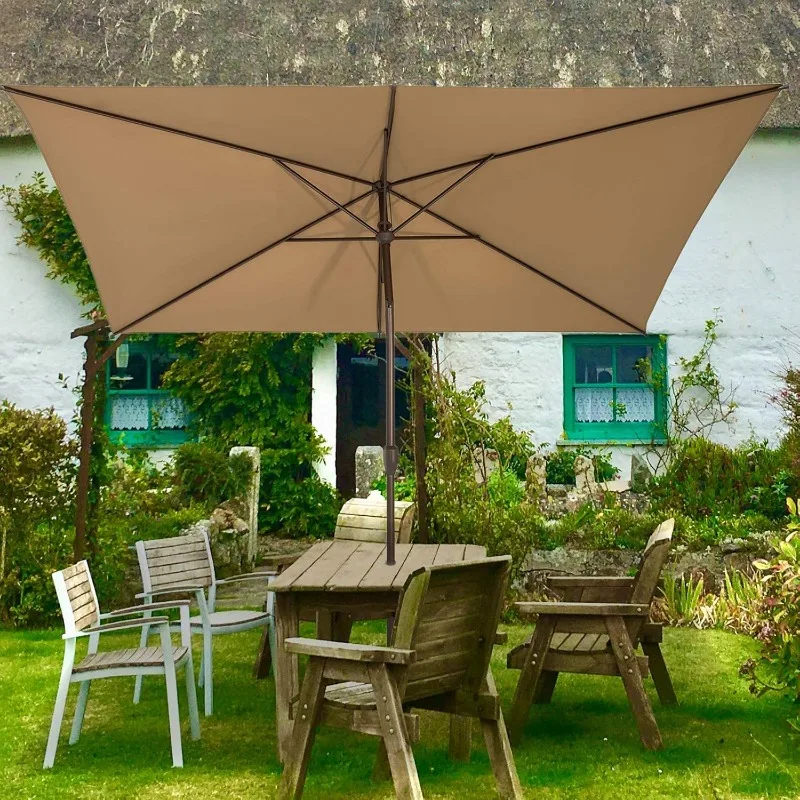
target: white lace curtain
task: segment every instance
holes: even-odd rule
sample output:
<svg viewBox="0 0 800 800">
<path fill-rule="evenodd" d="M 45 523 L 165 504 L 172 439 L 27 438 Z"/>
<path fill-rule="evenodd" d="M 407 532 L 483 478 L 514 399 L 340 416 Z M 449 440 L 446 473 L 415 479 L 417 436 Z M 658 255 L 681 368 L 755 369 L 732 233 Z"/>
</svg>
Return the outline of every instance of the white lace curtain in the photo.
<svg viewBox="0 0 800 800">
<path fill-rule="evenodd" d="M 168 396 L 159 396 L 114 394 L 111 396 L 110 427 L 114 430 L 142 430 L 155 429 L 168 430 L 181 429 L 186 426 L 186 413 L 184 405 L 180 399 Z"/>
<path fill-rule="evenodd" d="M 592 387 L 590 388 L 576 388 L 575 393 L 575 422 L 614 422 L 614 389 L 609 387 Z M 616 390 L 617 422 L 652 422 L 655 418 L 655 406 L 653 389 L 648 387 L 640 388 L 621 388 Z"/>
</svg>

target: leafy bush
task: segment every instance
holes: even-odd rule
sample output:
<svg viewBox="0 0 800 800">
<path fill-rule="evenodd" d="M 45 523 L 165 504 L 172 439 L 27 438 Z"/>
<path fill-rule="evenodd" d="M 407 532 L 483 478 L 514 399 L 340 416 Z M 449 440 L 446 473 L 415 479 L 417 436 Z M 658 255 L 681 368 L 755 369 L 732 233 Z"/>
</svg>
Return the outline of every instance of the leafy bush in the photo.
<svg viewBox="0 0 800 800">
<path fill-rule="evenodd" d="M 692 438 L 676 446 L 675 454 L 664 473 L 652 481 L 652 496 L 657 507 L 676 509 L 693 518 L 700 519 L 714 515 L 729 516 L 752 510 L 775 519 L 785 517 L 784 500 L 786 493 L 796 488 L 796 477 L 787 470 L 785 451 L 771 449 L 763 442 L 750 442 L 735 449 L 700 438 Z"/>
<path fill-rule="evenodd" d="M 759 658 L 750 660 L 741 667 L 740 674 L 749 681 L 751 691 L 759 696 L 769 691 L 780 691 L 791 695 L 795 702 L 800 701 L 800 596 L 800 548 L 797 537 L 800 527 L 797 503 L 791 499 L 788 503 L 791 519 L 787 526 L 785 538 L 776 540 L 773 545 L 774 553 L 773 558 L 757 560 L 753 566 L 761 572 L 764 594 L 760 609 L 760 624 L 754 634 L 761 645 L 761 652 Z M 790 722 L 796 733 L 800 733 L 800 716 Z"/>
<path fill-rule="evenodd" d="M 252 474 L 252 462 L 246 454 L 241 453 L 231 457 L 226 448 L 216 442 L 205 441 L 184 443 L 174 452 L 173 469 L 178 490 L 190 501 L 214 507 L 224 500 L 243 496 L 247 491 Z"/>
<path fill-rule="evenodd" d="M 196 433 L 226 448 L 235 445 L 257 446 L 262 450 L 260 528 L 269 531 L 280 531 L 289 536 L 320 536 L 332 534 L 341 501 L 335 489 L 320 481 L 312 467 L 325 453 L 323 441 L 309 423 L 312 354 L 324 337 L 314 334 L 219 333 L 199 336 L 179 337 L 176 345 L 179 356 L 166 373 L 164 382 L 186 405 L 192 416 Z"/>
<path fill-rule="evenodd" d="M 53 594 L 49 574 L 54 565 L 62 564 L 71 551 L 72 535 L 69 530 L 74 510 L 74 491 L 76 443 L 68 437 L 65 422 L 51 409 L 36 411 L 21 409 L 5 401 L 0 404 L 0 561 L 0 618 L 20 624 L 36 622 L 50 614 L 52 599 L 42 597 L 45 585 Z"/>
<path fill-rule="evenodd" d="M 617 477 L 618 472 L 611 462 L 611 454 L 607 451 L 597 451 L 583 445 L 578 447 L 558 448 L 547 456 L 547 482 L 553 484 L 562 484 L 575 485 L 575 474 L 574 467 L 576 458 L 580 455 L 590 457 L 594 464 L 596 480 L 601 482 L 613 480 Z"/>
</svg>

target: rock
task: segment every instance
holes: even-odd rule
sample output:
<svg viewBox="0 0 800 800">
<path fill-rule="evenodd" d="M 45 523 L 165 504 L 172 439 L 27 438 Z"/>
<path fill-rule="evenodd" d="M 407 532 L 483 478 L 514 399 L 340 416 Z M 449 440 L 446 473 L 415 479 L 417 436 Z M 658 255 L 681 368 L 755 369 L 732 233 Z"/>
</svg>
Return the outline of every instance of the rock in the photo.
<svg viewBox="0 0 800 800">
<path fill-rule="evenodd" d="M 631 457 L 631 478 L 630 480 L 631 490 L 636 493 L 641 493 L 646 491 L 652 479 L 653 475 L 651 470 L 646 460 L 634 453 Z"/>
<path fill-rule="evenodd" d="M 252 471 L 249 483 L 244 497 L 238 499 L 238 509 L 235 513 L 247 523 L 249 535 L 247 542 L 247 558 L 251 566 L 255 562 L 258 546 L 258 514 L 260 497 L 261 456 L 259 448 L 248 446 L 237 446 L 231 448 L 228 454 L 232 457 L 242 455 L 247 456 L 251 462 Z"/>
<path fill-rule="evenodd" d="M 547 490 L 546 459 L 542 454 L 537 454 L 529 457 L 526 467 L 526 496 L 529 502 L 534 503 L 539 503 L 546 496 Z"/>
<path fill-rule="evenodd" d="M 372 490 L 373 484 L 384 475 L 383 450 L 382 446 L 360 446 L 356 449 L 355 460 L 356 497 L 366 498 Z"/>
<path fill-rule="evenodd" d="M 242 518 L 238 516 L 228 507 L 220 506 L 213 511 L 210 518 L 212 529 L 218 532 L 230 530 L 238 534 L 248 533 L 250 529 L 248 524 Z"/>
</svg>

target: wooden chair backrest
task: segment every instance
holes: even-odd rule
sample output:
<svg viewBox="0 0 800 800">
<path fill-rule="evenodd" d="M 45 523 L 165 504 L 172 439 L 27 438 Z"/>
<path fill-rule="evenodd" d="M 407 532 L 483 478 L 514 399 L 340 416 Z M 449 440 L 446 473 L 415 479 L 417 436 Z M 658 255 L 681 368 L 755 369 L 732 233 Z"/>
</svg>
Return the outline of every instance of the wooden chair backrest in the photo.
<svg viewBox="0 0 800 800">
<path fill-rule="evenodd" d="M 641 559 L 637 573 L 635 577 L 629 603 L 635 603 L 650 604 L 659 581 L 662 570 L 667 559 L 674 528 L 674 519 L 668 519 L 659 525 L 649 539 Z"/>
<path fill-rule="evenodd" d="M 366 498 L 353 498 L 344 504 L 338 516 L 334 535 L 335 539 L 382 543 L 386 538 L 386 516 L 387 510 L 385 498 L 377 494 Z M 411 541 L 411 533 L 416 505 L 409 501 L 395 501 L 395 528 L 396 542 L 407 543 Z"/>
<path fill-rule="evenodd" d="M 394 646 L 416 650 L 416 659 L 407 671 L 404 685 L 401 689 L 404 701 L 414 700 L 463 689 L 473 694 L 479 691 L 488 668 L 507 584 L 511 560 L 509 555 L 455 564 L 427 567 L 412 573 L 405 585 L 399 604 L 393 642 Z"/>
<path fill-rule="evenodd" d="M 163 539 L 135 542 L 144 592 L 156 591 L 163 588 L 177 586 L 196 586 L 208 588 L 215 582 L 215 574 L 209 541 L 204 531 Z"/>
<path fill-rule="evenodd" d="M 86 629 L 99 621 L 99 608 L 95 590 L 87 562 L 84 560 L 52 574 L 66 633 L 72 633 Z"/>
</svg>

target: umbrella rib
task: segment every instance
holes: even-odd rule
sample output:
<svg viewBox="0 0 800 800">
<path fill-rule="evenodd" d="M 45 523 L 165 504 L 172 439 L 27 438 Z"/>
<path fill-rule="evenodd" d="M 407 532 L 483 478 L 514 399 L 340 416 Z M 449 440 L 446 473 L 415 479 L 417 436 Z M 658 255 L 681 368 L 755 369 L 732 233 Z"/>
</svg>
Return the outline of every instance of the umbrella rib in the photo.
<svg viewBox="0 0 800 800">
<path fill-rule="evenodd" d="M 274 158 L 275 162 L 296 179 L 316 192 L 329 202 L 337 207 L 338 210 L 343 212 L 370 231 L 374 234 L 378 231 L 346 207 L 308 179 L 296 171 L 283 160 L 279 158 Z"/>
<path fill-rule="evenodd" d="M 197 284 L 126 324 L 116 331 L 117 334 L 128 332 L 130 328 L 144 321 L 239 268 L 278 246 L 289 241 L 301 241 L 293 238 L 307 230 L 339 213 L 340 209 L 336 208 L 263 247 Z M 350 201 L 344 205 L 352 205 L 367 197 L 374 192 L 373 188 Z"/>
<path fill-rule="evenodd" d="M 765 88 L 732 97 L 722 98 L 686 107 L 609 125 L 505 151 L 498 152 L 493 156 L 494 160 L 533 151 L 551 146 L 618 130 L 687 113 L 759 96 L 770 93 L 776 93 L 787 87 L 781 84 L 774 87 Z M 473 165 L 481 162 L 485 157 L 481 157 L 399 179 L 391 183 L 394 186 L 437 175 Z"/>
<path fill-rule="evenodd" d="M 300 167 L 327 174 L 364 185 L 371 186 L 371 181 L 345 173 L 298 160 L 281 156 L 255 148 L 165 125 L 135 118 L 114 112 L 106 111 L 70 101 L 40 95 L 14 86 L 0 85 L 5 92 L 89 113 L 176 135 L 262 157 L 275 161 L 280 161 Z"/>
<path fill-rule="evenodd" d="M 472 239 L 521 266 L 616 320 L 631 328 L 639 333 L 647 333 L 640 327 L 557 279 L 483 238 L 479 235 L 461 226 L 449 219 L 429 209 L 424 213 L 426 213 L 443 223 L 449 225 L 463 234 L 465 239 Z M 421 209 L 421 204 L 403 195 L 392 187 L 390 191 L 402 200 Z"/>
<path fill-rule="evenodd" d="M 395 234 L 406 226 L 422 214 L 428 211 L 431 206 L 432 206 L 473 174 L 492 160 L 495 155 L 488 155 L 470 168 L 467 172 L 449 185 L 432 199 L 422 206 L 393 230 Z"/>
<path fill-rule="evenodd" d="M 387 124 L 384 130 L 384 144 L 381 163 L 381 171 L 380 180 L 386 183 L 388 172 L 388 163 L 389 151 L 394 121 L 394 117 L 396 101 L 396 93 L 397 87 L 393 84 L 390 88 L 390 94 Z"/>
</svg>

